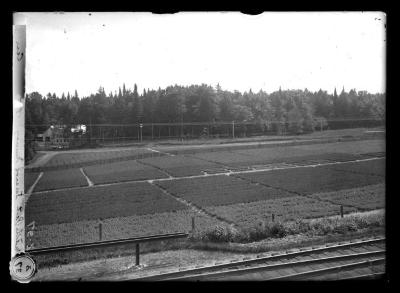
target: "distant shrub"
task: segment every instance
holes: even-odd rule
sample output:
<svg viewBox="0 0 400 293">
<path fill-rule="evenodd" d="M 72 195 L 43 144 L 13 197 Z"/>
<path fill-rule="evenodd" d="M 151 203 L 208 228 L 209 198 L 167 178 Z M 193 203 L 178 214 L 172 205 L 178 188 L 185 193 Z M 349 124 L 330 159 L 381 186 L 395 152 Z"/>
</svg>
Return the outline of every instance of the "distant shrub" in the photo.
<svg viewBox="0 0 400 293">
<path fill-rule="evenodd" d="M 286 226 L 286 230 L 287 234 L 291 235 L 301 233 L 306 233 L 310 231 L 311 227 L 309 222 L 302 219 L 296 219 L 295 221 L 287 224 Z"/>
<path fill-rule="evenodd" d="M 334 222 L 330 219 L 322 219 L 321 221 L 311 222 L 310 225 L 310 229 L 312 234 L 317 235 L 326 235 L 330 233 L 334 230 Z"/>
<path fill-rule="evenodd" d="M 238 231 L 227 226 L 216 226 L 204 232 L 192 235 L 192 240 L 200 240 L 214 242 L 236 242 L 243 243 L 259 241 L 264 239 L 273 238 L 282 238 L 289 235 L 307 234 L 311 236 L 322 236 L 330 234 L 344 234 L 362 229 L 374 227 L 381 227 L 385 225 L 383 215 L 374 215 L 352 216 L 344 218 L 326 218 L 309 221 L 302 219 L 290 222 L 282 222 L 278 221 L 272 222 L 267 222 L 260 225 L 256 225 Z"/>
<path fill-rule="evenodd" d="M 197 236 L 198 237 L 202 240 L 214 242 L 233 242 L 237 240 L 238 236 L 238 232 L 237 232 L 233 229 L 231 227 L 225 226 L 219 226 L 219 225 L 205 231 Z"/>
</svg>

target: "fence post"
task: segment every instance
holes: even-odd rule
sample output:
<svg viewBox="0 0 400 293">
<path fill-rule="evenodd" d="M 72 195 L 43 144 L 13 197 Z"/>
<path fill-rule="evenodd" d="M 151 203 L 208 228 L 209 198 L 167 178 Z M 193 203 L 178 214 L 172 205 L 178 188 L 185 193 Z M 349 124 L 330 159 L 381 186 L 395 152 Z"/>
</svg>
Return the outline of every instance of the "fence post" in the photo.
<svg viewBox="0 0 400 293">
<path fill-rule="evenodd" d="M 136 255 L 136 266 L 139 266 L 140 265 L 140 261 L 139 257 L 140 253 L 139 243 L 136 243 L 136 247 L 135 251 Z"/>
<path fill-rule="evenodd" d="M 344 215 L 343 212 L 343 205 L 341 205 L 340 208 L 340 213 L 342 219 Z"/>
<path fill-rule="evenodd" d="M 235 136 L 234 131 L 234 121 L 232 121 L 232 138 L 236 137 Z"/>
<path fill-rule="evenodd" d="M 275 218 L 275 214 L 273 213 L 272 212 L 271 219 L 272 217 L 272 222 L 274 222 Z"/>
</svg>

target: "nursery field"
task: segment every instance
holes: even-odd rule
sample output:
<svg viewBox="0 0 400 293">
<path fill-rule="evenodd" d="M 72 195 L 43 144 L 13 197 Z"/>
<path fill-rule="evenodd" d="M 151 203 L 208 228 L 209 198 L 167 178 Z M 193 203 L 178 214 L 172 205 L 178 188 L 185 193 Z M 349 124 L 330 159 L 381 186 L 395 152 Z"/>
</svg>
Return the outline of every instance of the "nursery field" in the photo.
<svg viewBox="0 0 400 293">
<path fill-rule="evenodd" d="M 354 160 L 360 158 L 361 154 L 367 153 L 382 152 L 385 148 L 385 143 L 381 140 L 365 140 L 363 141 L 339 142 L 292 146 L 285 146 L 270 148 L 257 148 L 241 150 L 237 150 L 218 152 L 207 152 L 195 154 L 194 157 L 198 158 L 226 166 L 251 165 L 263 163 L 263 164 L 279 162 L 294 163 L 299 161 L 310 160 L 324 159 L 332 161 L 341 160 Z"/>
<path fill-rule="evenodd" d="M 385 140 L 381 139 L 373 139 L 369 140 L 350 141 L 344 142 L 337 142 L 325 144 L 315 144 L 294 146 L 294 148 L 300 151 L 305 151 L 317 153 L 334 152 L 338 152 L 348 154 L 361 154 L 385 151 Z"/>
<path fill-rule="evenodd" d="M 203 231 L 216 225 L 221 225 L 221 222 L 214 218 L 198 214 L 188 209 L 183 209 L 170 212 L 165 212 L 159 213 L 107 218 L 102 220 L 102 240 L 113 240 L 134 237 L 150 236 L 159 234 L 176 233 L 184 231 L 190 231 L 192 217 L 195 217 L 195 222 L 196 230 Z M 84 220 L 82 221 L 68 222 L 57 224 L 52 224 L 38 225 L 32 239 L 36 247 L 48 247 L 84 243 L 99 241 L 98 220 Z"/>
<path fill-rule="evenodd" d="M 169 192 L 193 203 L 199 206 L 214 206 L 231 204 L 236 203 L 249 202 L 293 196 L 293 194 L 280 190 L 259 185 L 253 185 L 250 183 L 231 176 L 218 176 L 190 179 L 184 179 L 176 181 L 163 181 L 158 183 Z"/>
<path fill-rule="evenodd" d="M 150 166 L 141 164 L 134 160 L 129 160 L 122 162 L 117 162 L 104 165 L 103 164 L 90 166 L 83 168 L 84 171 L 94 184 L 99 184 L 115 182 L 119 182 L 141 180 L 152 178 L 164 178 L 168 176 L 155 168 Z"/>
<path fill-rule="evenodd" d="M 159 168 L 176 177 L 189 176 L 202 174 L 202 171 L 212 169 L 219 168 L 219 165 L 192 157 L 185 156 L 179 155 L 181 156 L 166 156 L 155 158 L 149 158 L 138 160 L 141 162 Z"/>
<path fill-rule="evenodd" d="M 248 228 L 265 221 L 271 221 L 273 213 L 275 221 L 291 221 L 299 219 L 307 219 L 330 216 L 339 215 L 340 211 L 340 206 L 344 205 L 344 214 L 364 210 L 381 209 L 385 207 L 385 189 L 384 184 L 378 184 L 376 185 L 366 186 L 359 188 L 347 189 L 338 191 L 313 194 L 309 197 L 299 196 L 286 197 L 277 199 L 257 201 L 257 202 L 233 204 L 232 205 L 216 206 L 206 207 L 207 211 L 218 215 L 235 223 L 243 228 Z"/>
<path fill-rule="evenodd" d="M 60 167 L 60 168 L 73 166 L 76 165 L 84 165 L 90 163 L 96 164 L 99 163 L 104 163 L 110 161 L 126 159 L 126 160 L 140 158 L 145 156 L 154 154 L 155 153 L 145 148 L 119 149 L 117 148 L 113 150 L 103 150 L 99 149 L 90 151 L 74 152 L 59 153 L 55 155 L 46 163 L 45 167 Z"/>
<path fill-rule="evenodd" d="M 53 164 L 63 164 L 94 161 L 100 158 L 118 160 L 86 165 L 81 168 L 68 168 L 43 172 L 26 205 L 26 224 L 35 221 L 36 229 L 33 238 L 35 247 L 43 247 L 97 241 L 99 236 L 97 228 L 100 218 L 103 224 L 103 240 L 107 240 L 175 232 L 188 232 L 191 228 L 191 218 L 195 217 L 197 231 L 204 231 L 215 226 L 233 225 L 238 229 L 251 227 L 274 216 L 276 220 L 289 221 L 301 218 L 311 218 L 337 215 L 342 204 L 345 213 L 385 208 L 385 143 L 380 139 L 348 142 L 316 144 L 306 146 L 287 146 L 220 151 L 170 156 L 145 157 L 125 160 L 128 156 L 138 152 L 125 150 L 111 154 L 94 153 L 60 154 L 54 157 Z M 25 172 L 25 191 L 32 186 L 40 172 Z"/>
<path fill-rule="evenodd" d="M 33 172 L 31 173 L 25 173 L 24 176 L 24 186 L 25 194 L 29 189 L 34 183 L 38 177 L 40 173 L 38 172 Z"/>
<path fill-rule="evenodd" d="M 88 188 L 77 189 L 73 191 L 54 191 L 42 194 L 40 193 L 33 193 L 29 199 L 26 211 L 27 222 L 35 221 L 38 225 L 79 221 L 85 220 L 147 214 L 151 213 L 173 211 L 179 210 L 188 208 L 186 206 L 162 194 L 162 191 L 148 183 L 129 183 L 103 187 L 103 186 Z"/>
<path fill-rule="evenodd" d="M 331 202 L 335 204 L 344 205 L 348 207 L 354 207 L 360 210 L 369 210 L 385 208 L 385 183 L 379 183 L 379 184 L 367 186 L 351 189 L 342 190 L 334 192 L 316 193 L 309 196 L 316 199 L 320 201 L 327 201 Z"/>
<path fill-rule="evenodd" d="M 373 175 L 378 176 L 385 177 L 385 166 L 386 168 L 385 160 L 383 157 L 382 159 L 369 161 L 359 162 L 355 164 L 350 163 L 348 164 L 344 164 L 332 166 L 332 168 L 336 171 L 349 173 L 355 173 L 365 175 Z"/>
<path fill-rule="evenodd" d="M 57 189 L 73 187 L 82 187 L 88 185 L 87 181 L 78 168 L 68 169 L 63 170 L 51 171 L 44 172 L 42 177 L 38 182 L 34 189 L 34 192 L 46 190 L 50 190 Z"/>
<path fill-rule="evenodd" d="M 233 175 L 256 184 L 257 183 L 298 194 L 311 194 L 319 192 L 340 190 L 375 184 L 384 182 L 384 177 L 374 175 L 351 172 L 352 168 L 360 163 L 344 163 L 339 165 L 334 165 L 311 167 L 287 169 L 279 170 Z M 373 166 L 376 165 L 383 165 L 385 162 L 384 158 L 365 162 L 365 165 Z M 364 169 L 366 173 L 369 168 L 366 167 Z M 336 168 L 340 168 L 338 171 Z"/>
</svg>

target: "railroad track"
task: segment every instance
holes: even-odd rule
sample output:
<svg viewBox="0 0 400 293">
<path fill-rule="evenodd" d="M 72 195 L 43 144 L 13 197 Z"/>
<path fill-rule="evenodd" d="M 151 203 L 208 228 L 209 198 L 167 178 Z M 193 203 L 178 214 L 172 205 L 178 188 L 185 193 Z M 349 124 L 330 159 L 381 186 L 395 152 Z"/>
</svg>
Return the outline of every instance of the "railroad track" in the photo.
<svg viewBox="0 0 400 293">
<path fill-rule="evenodd" d="M 198 267 L 187 269 L 181 269 L 176 271 L 129 279 L 135 281 L 224 281 L 247 280 L 326 280 L 349 279 L 368 279 L 379 278 L 383 276 L 385 271 L 385 238 L 372 239 L 342 243 L 320 247 L 313 247 L 309 249 L 303 249 L 245 260 L 218 264 L 212 266 Z"/>
</svg>

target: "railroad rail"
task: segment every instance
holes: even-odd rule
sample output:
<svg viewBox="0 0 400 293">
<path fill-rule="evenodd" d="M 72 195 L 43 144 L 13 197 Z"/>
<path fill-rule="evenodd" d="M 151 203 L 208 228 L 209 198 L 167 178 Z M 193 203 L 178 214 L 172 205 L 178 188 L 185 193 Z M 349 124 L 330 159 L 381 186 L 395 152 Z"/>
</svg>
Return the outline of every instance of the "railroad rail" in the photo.
<svg viewBox="0 0 400 293">
<path fill-rule="evenodd" d="M 326 247 L 314 247 L 293 252 L 289 252 L 247 260 L 218 264 L 211 266 L 199 267 L 154 275 L 135 278 L 129 280 L 138 281 L 175 281 L 246 280 L 282 280 L 327 279 L 345 279 L 376 278 L 384 276 L 385 252 L 385 238 L 371 239 L 325 246 Z"/>
</svg>

